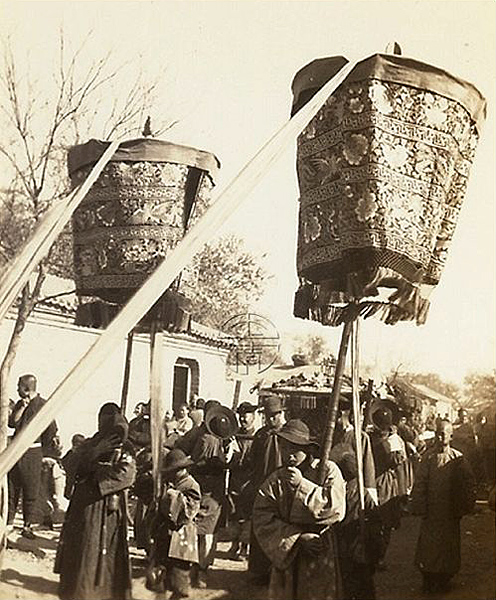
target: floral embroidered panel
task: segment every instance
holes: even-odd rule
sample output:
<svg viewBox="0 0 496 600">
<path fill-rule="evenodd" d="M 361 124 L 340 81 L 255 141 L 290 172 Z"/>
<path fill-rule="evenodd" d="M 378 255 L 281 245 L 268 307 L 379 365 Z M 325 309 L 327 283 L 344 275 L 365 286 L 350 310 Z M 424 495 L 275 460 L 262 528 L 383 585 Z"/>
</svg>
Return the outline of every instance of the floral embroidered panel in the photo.
<svg viewBox="0 0 496 600">
<path fill-rule="evenodd" d="M 151 273 L 184 235 L 188 227 L 199 218 L 208 206 L 211 191 L 214 185 L 209 173 L 190 165 L 164 161 L 138 160 L 134 157 L 132 161 L 110 161 L 73 216 L 74 266 L 78 293 L 84 295 L 96 295 L 105 300 L 120 302 L 126 301 L 133 289 L 140 287 Z M 72 185 L 78 185 L 87 177 L 92 165 L 87 164 L 71 172 Z"/>
<path fill-rule="evenodd" d="M 464 196 L 478 138 L 478 124 L 483 117 L 485 102 L 475 88 L 433 67 L 395 56 L 392 68 L 388 57 L 374 56 L 361 63 L 322 107 L 299 137 L 297 147 L 297 170 L 300 193 L 299 229 L 297 256 L 298 273 L 307 289 L 307 307 L 299 307 L 300 315 L 326 322 L 321 309 L 331 304 L 377 296 L 381 287 L 396 289 L 389 301 L 403 307 L 416 295 L 416 309 L 397 314 L 399 320 L 418 317 L 418 308 L 427 300 L 424 292 L 439 282 Z"/>
</svg>

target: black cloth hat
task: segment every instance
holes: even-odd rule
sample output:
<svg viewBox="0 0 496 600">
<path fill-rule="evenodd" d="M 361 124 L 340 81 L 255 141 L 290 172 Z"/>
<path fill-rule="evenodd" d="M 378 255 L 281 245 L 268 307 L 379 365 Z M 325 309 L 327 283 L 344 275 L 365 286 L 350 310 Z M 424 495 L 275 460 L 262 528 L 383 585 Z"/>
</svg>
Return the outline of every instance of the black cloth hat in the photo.
<svg viewBox="0 0 496 600">
<path fill-rule="evenodd" d="M 384 405 L 382 405 L 377 407 L 375 411 L 372 414 L 372 420 L 379 430 L 386 431 L 391 427 L 393 421 L 392 417 L 392 413 L 391 409 Z"/>
<path fill-rule="evenodd" d="M 270 396 L 263 399 L 262 404 L 262 408 L 267 416 L 273 415 L 283 411 L 284 409 L 281 398 L 278 396 Z"/>
<path fill-rule="evenodd" d="M 211 408 L 205 415 L 205 424 L 208 431 L 213 435 L 222 439 L 228 439 L 236 433 L 238 426 L 236 415 L 232 410 L 224 406 L 220 405 Z"/>
<path fill-rule="evenodd" d="M 257 406 L 252 404 L 249 402 L 245 401 L 240 404 L 237 409 L 238 414 L 243 414 L 252 412 L 256 412 L 257 408 Z"/>
<path fill-rule="evenodd" d="M 311 437 L 309 427 L 302 421 L 298 419 L 293 419 L 286 422 L 276 434 L 278 436 L 294 444 L 308 447 L 309 446 L 319 446 Z"/>
<path fill-rule="evenodd" d="M 218 400 L 214 399 L 210 399 L 205 402 L 203 409 L 205 414 L 212 409 L 222 405 L 221 404 Z"/>
<path fill-rule="evenodd" d="M 187 456 L 180 448 L 175 448 L 170 450 L 162 460 L 162 465 L 161 472 L 168 472 L 175 471 L 180 469 L 185 468 L 193 464 L 192 459 Z"/>
</svg>

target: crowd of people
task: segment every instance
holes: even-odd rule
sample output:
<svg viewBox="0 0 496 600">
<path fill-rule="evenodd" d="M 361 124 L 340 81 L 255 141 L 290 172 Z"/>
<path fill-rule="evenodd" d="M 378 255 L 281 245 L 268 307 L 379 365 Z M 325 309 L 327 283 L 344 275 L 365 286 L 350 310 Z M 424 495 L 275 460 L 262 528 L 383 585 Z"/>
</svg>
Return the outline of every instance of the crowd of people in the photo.
<svg viewBox="0 0 496 600">
<path fill-rule="evenodd" d="M 172 415 L 166 414 L 160 431 L 160 465 L 153 465 L 150 403 L 139 403 L 129 424 L 116 403 L 105 403 L 99 411 L 96 433 L 90 439 L 75 433 L 70 450 L 63 457 L 55 422 L 33 443 L 9 474 L 9 522 L 12 526 L 19 500 L 22 496 L 23 527 L 20 534 L 34 540 L 38 523 L 48 528 L 63 520 L 54 569 L 60 575 L 59 596 L 62 600 L 123 600 L 132 596 L 128 532 L 132 523 L 134 544 L 147 555 L 146 586 L 163 598 L 169 591 L 171 600 L 192 596 L 192 588 L 208 588 L 220 532 L 230 536 L 229 560 L 243 561 L 254 590 L 264 586 L 272 600 L 373 600 L 375 596 L 374 573 L 387 567 L 387 552 L 391 537 L 407 513 L 421 517 L 420 533 L 414 560 L 423 577 L 424 592 L 446 590 L 460 567 L 460 519 L 474 509 L 477 478 L 494 491 L 494 456 L 484 455 L 482 468 L 478 459 L 484 422 L 473 427 L 463 409 L 455 423 L 439 417 L 431 426 L 431 435 L 425 435 L 425 423 L 379 400 L 355 428 L 350 398 L 341 397 L 334 441 L 329 457 L 321 458 L 319 444 L 301 415 L 291 413 L 279 395 L 264 396 L 259 405 L 245 400 L 232 410 L 213 399 L 194 398 L 190 405 L 176 405 Z M 36 391 L 36 377 L 24 374 L 18 382 L 19 401 L 12 405 L 9 423 L 16 436 L 45 402 Z"/>
</svg>

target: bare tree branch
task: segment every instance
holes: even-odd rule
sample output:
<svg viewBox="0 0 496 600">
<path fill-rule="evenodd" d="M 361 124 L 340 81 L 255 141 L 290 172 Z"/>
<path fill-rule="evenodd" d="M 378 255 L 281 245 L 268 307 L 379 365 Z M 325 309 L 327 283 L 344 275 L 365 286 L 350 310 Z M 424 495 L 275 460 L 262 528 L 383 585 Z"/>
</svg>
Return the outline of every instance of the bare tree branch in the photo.
<svg viewBox="0 0 496 600">
<path fill-rule="evenodd" d="M 8 37 L 4 43 L 4 58 L 0 70 L 0 122 L 3 140 L 0 144 L 0 163 L 12 181 L 4 190 L 0 190 L 0 236 L 0 263 L 11 259 L 22 245 L 32 227 L 46 209 L 67 191 L 65 152 L 68 147 L 81 141 L 82 136 L 89 135 L 107 137 L 139 131 L 143 125 L 143 115 L 150 110 L 156 94 L 158 78 L 151 82 L 147 81 L 139 65 L 128 63 L 113 65 L 110 51 L 89 63 L 87 58 L 90 47 L 91 31 L 74 50 L 61 29 L 57 42 L 55 66 L 51 78 L 44 78 L 42 86 L 31 74 L 29 61 L 23 62 L 14 54 L 12 39 Z M 26 321 L 40 297 L 47 271 L 70 272 L 72 263 L 71 247 L 65 232 L 52 248 L 46 260 L 39 266 L 35 282 L 25 287 L 17 303 L 17 318 L 9 344 L 0 366 L 0 449 L 5 440 L 8 399 L 6 395 L 6 384 Z M 105 123 L 99 134 L 94 130 L 97 121 Z M 136 76 L 129 76 L 129 70 L 134 69 Z M 111 99 L 108 113 L 106 99 Z"/>
</svg>

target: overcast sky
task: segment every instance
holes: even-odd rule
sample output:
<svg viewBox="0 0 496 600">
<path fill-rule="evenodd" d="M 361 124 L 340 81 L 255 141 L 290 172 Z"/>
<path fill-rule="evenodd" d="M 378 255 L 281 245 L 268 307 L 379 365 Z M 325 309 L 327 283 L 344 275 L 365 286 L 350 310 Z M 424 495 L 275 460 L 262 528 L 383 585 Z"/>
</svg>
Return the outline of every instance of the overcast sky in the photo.
<svg viewBox="0 0 496 600">
<path fill-rule="evenodd" d="M 356 1 L 341 2 L 215 2 L 2 2 L 0 21 L 36 59 L 40 73 L 49 73 L 60 23 L 75 44 L 92 30 L 90 46 L 95 58 L 111 49 L 123 60 L 141 56 L 152 74 L 157 66 L 166 67 L 154 120 L 181 120 L 167 135 L 168 139 L 214 152 L 222 160 L 222 179 L 227 182 L 287 119 L 291 102 L 290 83 L 296 71 L 314 58 L 337 55 L 360 59 L 384 50 L 389 40 L 399 41 L 404 55 L 435 65 L 475 84 L 488 101 L 488 117 L 470 177 L 469 188 L 442 280 L 433 295 L 428 323 L 421 328 L 409 323 L 391 327 L 369 320 L 362 329 L 363 360 L 384 371 L 401 363 L 410 370 L 433 371 L 454 382 L 460 382 L 468 371 L 492 369 L 495 363 L 495 70 L 495 3 L 491 1 Z M 292 145 L 224 228 L 242 236 L 251 250 L 266 254 L 265 265 L 275 276 L 258 310 L 275 322 L 281 332 L 315 330 L 328 338 L 332 347 L 337 349 L 339 331 L 292 318 L 293 294 L 297 286 L 295 260 L 298 191 L 295 174 L 295 149 Z"/>
</svg>

